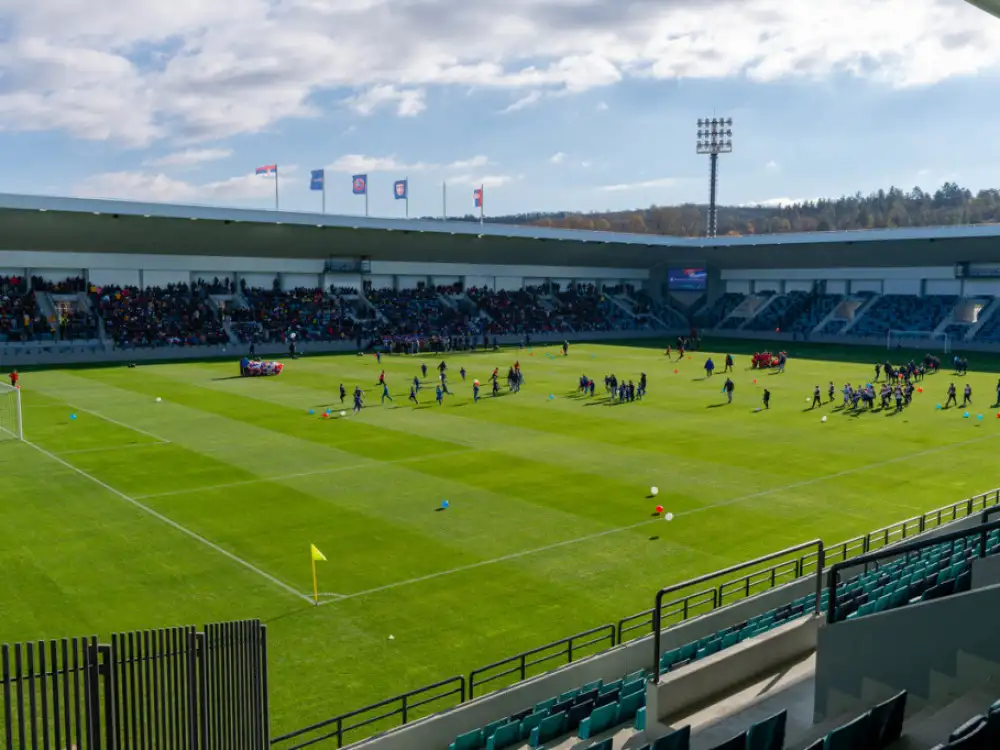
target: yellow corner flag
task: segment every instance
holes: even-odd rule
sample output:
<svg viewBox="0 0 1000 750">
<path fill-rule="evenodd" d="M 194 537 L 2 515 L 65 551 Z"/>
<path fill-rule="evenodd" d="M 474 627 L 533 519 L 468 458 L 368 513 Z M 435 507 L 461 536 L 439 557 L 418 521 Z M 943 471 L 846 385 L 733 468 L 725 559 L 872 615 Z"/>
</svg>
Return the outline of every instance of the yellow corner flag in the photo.
<svg viewBox="0 0 1000 750">
<path fill-rule="evenodd" d="M 314 589 L 314 602 L 317 607 L 319 603 L 318 596 L 318 584 L 316 566 L 316 561 L 326 561 L 326 558 L 320 550 L 312 543 L 310 546 L 310 551 Z"/>
</svg>

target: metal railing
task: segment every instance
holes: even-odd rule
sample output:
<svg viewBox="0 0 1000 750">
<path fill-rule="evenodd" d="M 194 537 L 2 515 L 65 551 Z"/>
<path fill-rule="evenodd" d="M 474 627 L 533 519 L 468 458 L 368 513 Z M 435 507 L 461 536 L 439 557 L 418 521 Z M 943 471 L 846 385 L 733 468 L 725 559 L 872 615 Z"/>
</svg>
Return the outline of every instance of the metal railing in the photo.
<svg viewBox="0 0 1000 750">
<path fill-rule="evenodd" d="M 658 683 L 660 676 L 660 652 L 662 635 L 661 614 L 664 596 L 690 586 L 695 586 L 721 576 L 727 575 L 805 550 L 815 548 L 817 561 L 816 586 L 816 613 L 819 614 L 820 596 L 822 588 L 822 572 L 824 556 L 823 544 L 820 539 L 807 542 L 733 566 L 718 572 L 705 575 L 687 582 L 662 588 L 657 592 L 653 609 L 653 620 L 654 674 L 653 681 Z M 797 571 L 801 565 L 800 560 L 795 560 Z M 747 588 L 749 590 L 749 576 L 745 576 Z"/>
<path fill-rule="evenodd" d="M 655 627 L 657 619 L 652 608 L 623 618 L 615 625 L 603 625 L 507 658 L 469 672 L 468 699 L 472 699 L 476 687 L 499 682 L 505 677 L 517 675 L 517 679 L 493 688 L 498 689 L 544 672 L 532 672 L 531 667 L 557 661 L 553 668 L 567 664 L 583 655 L 589 656 L 601 653 L 631 640 L 659 632 L 664 627 L 679 623 L 820 571 L 825 564 L 857 560 L 872 551 L 995 506 L 1000 510 L 1000 489 L 995 489 L 836 544 L 805 552 L 798 557 L 668 602 L 660 602 L 659 628 Z M 272 744 L 289 740 L 390 704 L 407 696 L 413 696 L 436 688 L 459 678 L 452 678 L 333 718 L 274 740 Z M 783 556 L 795 547 L 753 561 L 715 572 L 669 588 L 676 591 Z M 375 723 L 368 721 L 286 749 L 293 750 L 327 739 L 337 738 L 340 744 L 343 732 Z M 498 674 L 479 680 L 480 675 L 502 666 L 509 667 Z M 585 643 L 578 643 L 577 639 L 605 632 L 611 632 Z M 607 645 L 585 654 L 581 649 L 602 644 Z M 532 655 L 540 655 L 554 648 L 554 653 L 531 660 Z M 799 546 L 804 550 L 810 550 L 816 541 Z M 820 590 L 823 577 L 818 576 Z"/>
<path fill-rule="evenodd" d="M 827 611 L 827 623 L 831 625 L 837 622 L 836 594 L 841 570 L 871 563 L 888 558 L 908 557 L 913 553 L 931 547 L 973 537 L 977 538 L 978 557 L 984 557 L 987 547 L 987 539 L 989 532 L 1000 528 L 1000 520 L 983 524 L 967 529 L 941 534 L 934 537 L 910 542 L 899 546 L 880 549 L 847 561 L 834 564 L 827 573 L 828 606 Z"/>
<path fill-rule="evenodd" d="M 612 648 L 616 645 L 616 629 L 614 625 L 609 624 L 587 630 L 531 650 L 526 651 L 471 671 L 469 677 L 469 697 L 472 698 L 476 687 L 498 681 L 511 675 L 517 675 L 515 682 L 523 681 L 531 675 L 531 667 L 555 661 L 567 664 L 572 663 L 575 658 L 594 655 Z M 587 651 L 588 647 L 601 644 L 608 644 L 594 651 Z M 502 671 L 482 677 L 493 670 L 507 667 Z"/>
<path fill-rule="evenodd" d="M 380 725 L 380 732 L 396 726 L 401 726 L 430 712 L 420 712 L 420 708 L 458 695 L 458 700 L 436 709 L 449 708 L 464 702 L 466 698 L 466 682 L 464 676 L 456 676 L 435 683 L 326 720 L 270 740 L 271 747 L 289 742 L 282 750 L 296 750 L 335 739 L 337 748 L 343 747 L 345 735 L 355 730 L 374 725 Z"/>
</svg>

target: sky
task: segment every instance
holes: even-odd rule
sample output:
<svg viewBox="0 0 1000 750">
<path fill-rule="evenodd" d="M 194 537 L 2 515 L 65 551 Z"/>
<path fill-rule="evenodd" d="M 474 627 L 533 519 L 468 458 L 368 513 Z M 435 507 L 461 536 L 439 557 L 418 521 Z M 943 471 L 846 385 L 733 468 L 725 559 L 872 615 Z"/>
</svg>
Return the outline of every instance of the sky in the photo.
<svg viewBox="0 0 1000 750">
<path fill-rule="evenodd" d="M 709 116 L 733 118 L 733 153 L 720 156 L 719 202 L 744 205 L 814 199 L 890 187 L 934 189 L 950 179 L 970 188 L 1000 187 L 1000 140 L 994 136 L 1000 113 L 1000 21 L 959 0 L 287 0 L 0 0 L 0 151 L 6 155 L 0 192 L 113 198 L 160 202 L 274 208 L 274 178 L 254 176 L 255 167 L 277 163 L 281 209 L 319 211 L 323 194 L 308 190 L 311 169 L 326 169 L 326 212 L 363 215 L 366 201 L 351 194 L 351 175 L 368 174 L 370 215 L 401 217 L 408 206 L 393 199 L 393 181 L 409 179 L 409 216 L 473 214 L 473 188 L 483 185 L 487 215 L 537 211 L 589 211 L 706 201 L 708 192 L 708 158 L 695 152 L 697 120 Z"/>
</svg>

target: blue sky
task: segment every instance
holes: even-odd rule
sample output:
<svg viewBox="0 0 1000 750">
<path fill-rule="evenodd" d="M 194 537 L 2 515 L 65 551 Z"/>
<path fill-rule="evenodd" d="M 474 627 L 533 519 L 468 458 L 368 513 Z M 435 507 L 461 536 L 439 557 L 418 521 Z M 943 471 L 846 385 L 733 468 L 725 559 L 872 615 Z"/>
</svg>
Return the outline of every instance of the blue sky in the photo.
<svg viewBox="0 0 1000 750">
<path fill-rule="evenodd" d="M 1000 22 L 960 0 L 670 0 L 275 0 L 92 0 L 0 0 L 0 148 L 8 157 L 0 191 L 260 207 L 273 206 L 273 182 L 252 175 L 256 165 L 278 163 L 283 209 L 318 210 L 321 196 L 308 190 L 309 169 L 326 168 L 328 213 L 362 213 L 365 201 L 350 194 L 350 174 L 368 173 L 372 215 L 403 215 L 403 204 L 392 200 L 392 180 L 410 178 L 410 216 L 441 214 L 442 184 L 447 182 L 449 215 L 472 213 L 472 187 L 485 184 L 487 213 L 615 209 L 706 200 L 708 160 L 695 154 L 696 119 L 716 115 L 734 118 L 734 154 L 722 156 L 720 200 L 728 205 L 817 198 L 893 186 L 933 188 L 950 179 L 972 188 L 999 187 L 996 88 L 1000 74 Z"/>
</svg>

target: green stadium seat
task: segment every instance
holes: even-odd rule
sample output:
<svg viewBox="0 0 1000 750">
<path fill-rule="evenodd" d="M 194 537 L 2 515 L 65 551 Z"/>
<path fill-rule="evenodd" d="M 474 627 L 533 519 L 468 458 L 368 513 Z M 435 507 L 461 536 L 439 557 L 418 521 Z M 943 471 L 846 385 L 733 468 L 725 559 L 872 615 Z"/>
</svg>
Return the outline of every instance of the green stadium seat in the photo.
<svg viewBox="0 0 1000 750">
<path fill-rule="evenodd" d="M 639 680 L 635 680 L 622 686 L 620 693 L 620 699 L 633 693 L 642 691 L 645 686 L 645 681 L 641 679 Z"/>
<path fill-rule="evenodd" d="M 650 744 L 650 750 L 689 750 L 690 744 L 691 727 L 689 725 L 680 728 L 658 739 Z"/>
<path fill-rule="evenodd" d="M 586 693 L 592 690 L 598 690 L 603 684 L 603 679 L 600 679 L 593 681 L 586 684 L 580 688 L 580 693 Z"/>
<path fill-rule="evenodd" d="M 855 750 L 866 747 L 866 743 L 870 722 L 870 716 L 867 712 L 850 722 L 835 729 L 827 735 L 824 746 L 825 750 Z"/>
<path fill-rule="evenodd" d="M 486 725 L 483 729 L 483 735 L 484 741 L 490 737 L 501 727 L 511 722 L 509 717 L 505 717 Z"/>
<path fill-rule="evenodd" d="M 710 750 L 745 750 L 747 739 L 747 733 L 745 732 L 715 746 Z"/>
<path fill-rule="evenodd" d="M 599 690 L 599 695 L 602 695 L 613 692 L 620 689 L 623 683 L 623 680 L 617 680 L 617 681 L 603 685 Z"/>
<path fill-rule="evenodd" d="M 696 650 L 696 644 L 690 643 L 683 646 L 679 649 L 679 658 L 682 662 L 693 658 Z"/>
<path fill-rule="evenodd" d="M 542 720 L 540 724 L 532 729 L 529 740 L 530 747 L 537 748 L 566 732 L 567 715 L 564 711 L 549 716 Z"/>
<path fill-rule="evenodd" d="M 634 718 L 639 708 L 644 704 L 646 696 L 644 691 L 638 691 L 620 698 L 618 705 L 617 723 L 624 723 Z"/>
<path fill-rule="evenodd" d="M 484 742 L 483 731 L 482 727 L 458 736 L 455 741 L 449 745 L 449 750 L 478 750 L 483 747 Z"/>
<path fill-rule="evenodd" d="M 594 708 L 594 702 L 591 700 L 578 703 L 571 708 L 566 714 L 567 717 L 564 731 L 569 732 L 575 732 L 578 728 L 583 719 L 590 715 Z"/>
<path fill-rule="evenodd" d="M 644 706 L 639 708 L 635 715 L 634 728 L 637 732 L 644 731 L 646 726 L 646 707 Z"/>
<path fill-rule="evenodd" d="M 751 726 L 747 733 L 746 750 L 782 750 L 784 745 L 787 717 L 787 711 L 783 711 Z"/>
<path fill-rule="evenodd" d="M 557 697 L 553 697 L 546 700 L 542 701 L 535 705 L 534 712 L 537 712 L 550 709 L 555 705 L 557 701 Z"/>
<path fill-rule="evenodd" d="M 596 708 L 589 717 L 585 718 L 581 723 L 578 729 L 578 737 L 581 739 L 588 739 L 605 731 L 616 723 L 618 708 L 618 703 L 614 703 Z"/>
<path fill-rule="evenodd" d="M 561 703 L 574 698 L 582 691 L 578 688 L 563 693 L 558 696 L 557 702 Z"/>
<path fill-rule="evenodd" d="M 644 669 L 640 669 L 633 672 L 627 675 L 624 679 L 625 682 L 632 682 L 638 679 L 645 679 L 646 675 L 646 671 Z"/>
<path fill-rule="evenodd" d="M 607 738 L 588 747 L 586 750 L 613 750 L 613 738 Z"/>
<path fill-rule="evenodd" d="M 486 750 L 503 750 L 520 742 L 520 724 L 516 722 L 511 722 L 497 729 L 495 733 L 487 739 L 486 746 Z"/>
<path fill-rule="evenodd" d="M 522 741 L 528 739 L 533 729 L 539 725 L 549 714 L 548 710 L 534 713 L 525 718 L 520 725 L 519 737 Z"/>
</svg>

